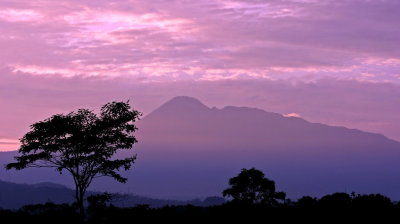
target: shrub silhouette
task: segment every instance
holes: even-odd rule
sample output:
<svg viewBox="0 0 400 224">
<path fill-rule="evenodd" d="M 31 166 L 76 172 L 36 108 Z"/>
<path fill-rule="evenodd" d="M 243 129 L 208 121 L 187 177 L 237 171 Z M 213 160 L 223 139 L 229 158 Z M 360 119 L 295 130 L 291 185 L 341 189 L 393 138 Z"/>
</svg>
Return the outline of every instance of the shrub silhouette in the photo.
<svg viewBox="0 0 400 224">
<path fill-rule="evenodd" d="M 325 208 L 341 209 L 345 209 L 350 207 L 352 202 L 352 199 L 350 195 L 346 193 L 333 193 L 335 194 L 327 195 L 325 196 L 320 199 L 319 202 L 320 207 Z"/>
<path fill-rule="evenodd" d="M 315 198 L 308 196 L 304 196 L 298 200 L 296 204 L 298 207 L 303 208 L 317 208 L 318 204 L 318 202 L 317 198 Z"/>
<path fill-rule="evenodd" d="M 88 203 L 89 203 L 89 207 L 94 208 L 105 207 L 109 201 L 110 202 L 112 200 L 113 196 L 112 194 L 106 192 L 101 194 L 90 195 L 87 199 Z"/>
<path fill-rule="evenodd" d="M 386 209 L 390 208 L 394 205 L 393 204 L 389 198 L 380 194 L 371 194 L 367 195 L 357 195 L 353 200 L 353 206 L 360 209 Z"/>
<path fill-rule="evenodd" d="M 84 198 L 86 191 L 92 182 L 94 178 L 105 176 L 111 177 L 120 182 L 124 183 L 127 179 L 121 176 L 117 171 L 122 169 L 129 170 L 137 156 L 133 156 L 123 159 L 113 159 L 112 156 L 120 149 L 131 149 L 133 145 L 137 141 L 133 134 L 137 129 L 134 122 L 139 119 L 141 113 L 131 109 L 129 102 L 110 102 L 101 107 L 100 115 L 98 115 L 87 109 L 81 109 L 66 115 L 62 114 L 57 114 L 46 120 L 35 123 L 31 126 L 31 131 L 25 134 L 21 140 L 21 146 L 19 150 L 20 156 L 15 157 L 16 162 L 6 165 L 6 169 L 15 169 L 19 170 L 30 167 L 47 167 L 54 168 L 61 174 L 64 170 L 72 175 L 75 185 L 75 197 L 77 206 L 82 217 L 84 216 Z"/>
</svg>

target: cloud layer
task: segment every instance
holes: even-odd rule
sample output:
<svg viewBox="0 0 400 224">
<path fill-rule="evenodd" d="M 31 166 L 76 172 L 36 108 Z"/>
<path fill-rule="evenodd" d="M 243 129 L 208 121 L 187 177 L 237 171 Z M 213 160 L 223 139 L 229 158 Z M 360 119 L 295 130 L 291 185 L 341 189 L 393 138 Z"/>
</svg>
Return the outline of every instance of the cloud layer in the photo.
<svg viewBox="0 0 400 224">
<path fill-rule="evenodd" d="M 400 4 L 397 0 L 370 1 L 364 0 L 336 1 L 275 0 L 271 1 L 255 0 L 224 0 L 212 1 L 176 0 L 172 1 L 158 0 L 141 1 L 135 0 L 116 1 L 112 0 L 88 1 L 62 0 L 58 1 L 42 0 L 5 0 L 0 3 L 0 24 L 2 31 L 0 38 L 0 45 L 3 49 L 0 56 L 3 66 L 7 66 L 15 73 L 26 73 L 34 75 L 56 75 L 64 77 L 83 76 L 126 76 L 142 81 L 242 79 L 278 79 L 291 77 L 313 79 L 324 77 L 335 77 L 373 81 L 400 82 L 400 52 L 397 46 L 400 36 L 400 29 L 398 25 Z"/>
<path fill-rule="evenodd" d="M 210 106 L 236 105 L 257 107 L 291 116 L 301 116 L 311 121 L 347 126 L 385 134 L 400 141 L 399 117 L 400 107 L 400 51 L 398 45 L 400 38 L 400 2 L 396 0 L 350 0 L 346 1 L 320 0 L 142 0 L 58 0 L 1 0 L 0 5 L 0 106 L 2 110 L 0 120 L 0 138 L 15 141 L 26 131 L 30 124 L 56 113 L 66 112 L 83 107 L 97 108 L 101 104 L 111 100 L 134 98 L 139 109 L 148 112 L 175 95 L 189 95 L 198 97 Z M 0 150 L 10 146 L 10 141 L 0 141 Z"/>
</svg>

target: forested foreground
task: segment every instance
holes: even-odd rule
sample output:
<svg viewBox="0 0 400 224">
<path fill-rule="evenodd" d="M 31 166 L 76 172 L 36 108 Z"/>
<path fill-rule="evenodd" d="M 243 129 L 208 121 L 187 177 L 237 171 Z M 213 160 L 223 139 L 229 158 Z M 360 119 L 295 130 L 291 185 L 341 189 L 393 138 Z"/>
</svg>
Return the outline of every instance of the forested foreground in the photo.
<svg viewBox="0 0 400 224">
<path fill-rule="evenodd" d="M 87 196 L 83 208 L 79 203 L 67 204 L 55 204 L 51 202 L 44 204 L 26 205 L 17 210 L 0 210 L 0 220 L 4 223 L 54 223 L 58 224 L 65 223 L 131 223 L 139 221 L 178 222 L 190 223 L 194 222 L 227 221 L 236 221 L 240 220 L 256 222 L 262 221 L 267 222 L 272 220 L 282 222 L 316 222 L 320 223 L 331 222 L 359 221 L 392 222 L 400 221 L 400 202 L 395 202 L 383 195 L 379 194 L 334 193 L 320 198 L 305 196 L 295 201 L 286 197 L 286 193 L 276 190 L 275 182 L 265 177 L 263 172 L 254 168 L 242 170 L 238 175 L 229 179 L 229 188 L 225 189 L 221 194 L 229 200 L 222 204 L 211 206 L 203 206 L 185 205 L 175 206 L 153 207 L 144 204 L 133 207 L 118 207 L 113 204 L 119 200 L 116 194 L 105 193 Z"/>
<path fill-rule="evenodd" d="M 151 208 L 146 205 L 141 205 L 129 208 L 122 208 L 116 207 L 102 200 L 93 201 L 86 207 L 85 223 L 132 223 L 142 220 L 148 221 L 177 222 L 206 222 L 210 221 L 263 220 L 263 222 L 272 220 L 297 222 L 304 221 L 313 222 L 350 221 L 400 221 L 400 203 L 394 203 L 388 198 L 378 194 L 372 195 L 360 195 L 341 193 L 335 193 L 318 199 L 310 197 L 304 197 L 295 202 L 289 200 L 273 205 L 269 205 L 261 203 L 254 204 L 250 203 L 232 201 L 219 206 L 203 207 L 199 207 L 190 205 L 182 206 L 167 206 L 159 208 Z M 45 204 L 31 205 L 27 205 L 16 211 L 4 210 L 0 210 L 0 218 L 3 223 L 9 223 L 13 222 L 22 223 L 79 223 L 81 219 L 75 205 L 64 204 L 58 205 L 49 202 Z"/>
</svg>

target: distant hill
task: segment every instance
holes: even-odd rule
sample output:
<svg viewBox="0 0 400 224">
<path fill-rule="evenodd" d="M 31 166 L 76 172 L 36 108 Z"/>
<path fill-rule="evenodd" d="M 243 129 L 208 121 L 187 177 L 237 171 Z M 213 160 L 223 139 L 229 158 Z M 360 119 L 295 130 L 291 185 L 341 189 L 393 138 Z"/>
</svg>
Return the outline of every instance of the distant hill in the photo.
<svg viewBox="0 0 400 224">
<path fill-rule="evenodd" d="M 94 184 L 93 189 L 124 192 L 161 198 L 185 199 L 213 195 L 221 195 L 222 190 L 227 187 L 228 179 L 238 173 L 241 168 L 255 167 L 264 171 L 266 176 L 275 180 L 279 189 L 288 192 L 289 197 L 298 197 L 304 195 L 319 196 L 339 191 L 365 193 L 381 193 L 400 200 L 400 143 L 389 139 L 380 134 L 369 133 L 358 130 L 309 122 L 301 118 L 288 117 L 254 108 L 228 106 L 220 109 L 207 107 L 197 99 L 181 96 L 167 102 L 138 122 L 139 130 L 137 134 L 139 144 L 135 146 L 138 159 L 132 170 L 124 174 L 129 178 L 128 184 L 118 184 L 107 179 L 99 180 Z M 31 183 L 48 181 L 70 185 L 71 180 L 66 177 L 60 177 L 56 172 L 49 170 L 30 169 L 22 171 L 0 171 L 0 178 L 15 182 L 26 182 Z M 11 160 L 14 153 L 0 153 L 0 164 Z M 119 156 L 126 155 L 122 151 Z"/>
<path fill-rule="evenodd" d="M 67 187 L 63 185 L 50 182 L 41 182 L 39 183 L 30 185 L 33 187 L 40 188 L 44 188 L 61 189 L 68 189 Z"/>
<path fill-rule="evenodd" d="M 2 181 L 0 181 L 0 208 L 7 209 L 17 209 L 28 204 L 36 204 L 50 202 L 58 204 L 65 203 L 73 203 L 74 201 L 73 194 L 74 196 L 74 191 L 62 185 L 51 183 L 41 183 L 32 185 L 24 184 L 18 184 Z M 159 207 L 167 205 L 184 205 L 189 204 L 201 206 L 205 206 L 221 204 L 224 202 L 224 199 L 216 197 L 210 197 L 203 200 L 197 199 L 187 201 L 165 200 L 161 200 L 125 194 L 114 194 L 115 197 L 111 203 L 117 206 L 124 207 L 129 207 L 146 204 L 152 207 Z M 95 194 L 99 194 L 99 192 L 88 192 L 88 195 Z"/>
</svg>

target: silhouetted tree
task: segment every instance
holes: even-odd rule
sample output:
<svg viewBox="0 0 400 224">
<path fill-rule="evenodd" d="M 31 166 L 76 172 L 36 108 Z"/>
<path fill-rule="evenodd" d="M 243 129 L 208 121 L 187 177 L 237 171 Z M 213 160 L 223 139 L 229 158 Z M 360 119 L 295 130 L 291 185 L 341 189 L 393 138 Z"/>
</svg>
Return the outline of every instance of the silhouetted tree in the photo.
<svg viewBox="0 0 400 224">
<path fill-rule="evenodd" d="M 230 179 L 229 183 L 231 187 L 223 191 L 223 196 L 232 197 L 234 202 L 246 203 L 253 204 L 259 204 L 276 205 L 278 202 L 278 200 L 284 200 L 287 195 L 283 192 L 276 192 L 275 182 L 265 177 L 263 172 L 254 168 L 249 169 L 243 169 L 237 176 Z"/>
<path fill-rule="evenodd" d="M 379 209 L 386 209 L 390 208 L 394 205 L 393 204 L 389 198 L 380 194 L 376 194 L 362 195 L 359 194 L 353 198 L 353 205 L 355 208 L 370 209 L 378 210 Z"/>
<path fill-rule="evenodd" d="M 16 163 L 11 163 L 6 165 L 6 169 L 15 169 L 19 170 L 31 167 L 46 167 L 55 168 L 60 174 L 64 171 L 68 172 L 72 175 L 75 186 L 75 196 L 79 211 L 82 217 L 84 216 L 84 197 L 87 189 L 92 182 L 94 178 L 105 176 L 111 177 L 120 182 L 124 183 L 128 180 L 123 177 L 117 172 L 122 168 L 128 171 L 136 158 L 135 155 L 121 159 L 117 159 L 113 158 L 118 149 L 131 149 L 133 145 L 137 141 L 133 134 L 137 129 L 134 122 L 138 120 L 141 113 L 130 108 L 129 102 L 110 102 L 101 107 L 100 115 L 98 115 L 87 109 L 82 109 L 65 115 L 61 114 L 54 115 L 46 120 L 35 123 L 31 126 L 31 130 L 22 137 L 21 142 L 21 146 L 19 150 L 20 156 L 15 157 Z"/>
<path fill-rule="evenodd" d="M 349 208 L 352 202 L 352 199 L 350 195 L 346 193 L 335 193 L 333 194 L 327 195 L 323 197 L 319 200 L 319 205 L 323 208 L 332 208 L 339 209 L 337 208 L 344 209 Z"/>
<path fill-rule="evenodd" d="M 113 195 L 109 193 L 105 192 L 106 193 L 91 195 L 87 197 L 88 207 L 87 211 L 89 220 L 93 223 L 104 223 L 103 216 L 107 211 L 108 207 L 108 205 L 113 198 Z"/>
<path fill-rule="evenodd" d="M 318 202 L 317 198 L 312 197 L 308 196 L 304 196 L 298 200 L 296 204 L 298 207 L 305 208 L 316 208 L 318 206 Z"/>
<path fill-rule="evenodd" d="M 89 204 L 89 207 L 97 208 L 100 207 L 105 207 L 109 201 L 111 201 L 113 197 L 113 195 L 109 193 L 105 192 L 106 193 L 92 195 L 88 196 L 87 200 Z"/>
</svg>

